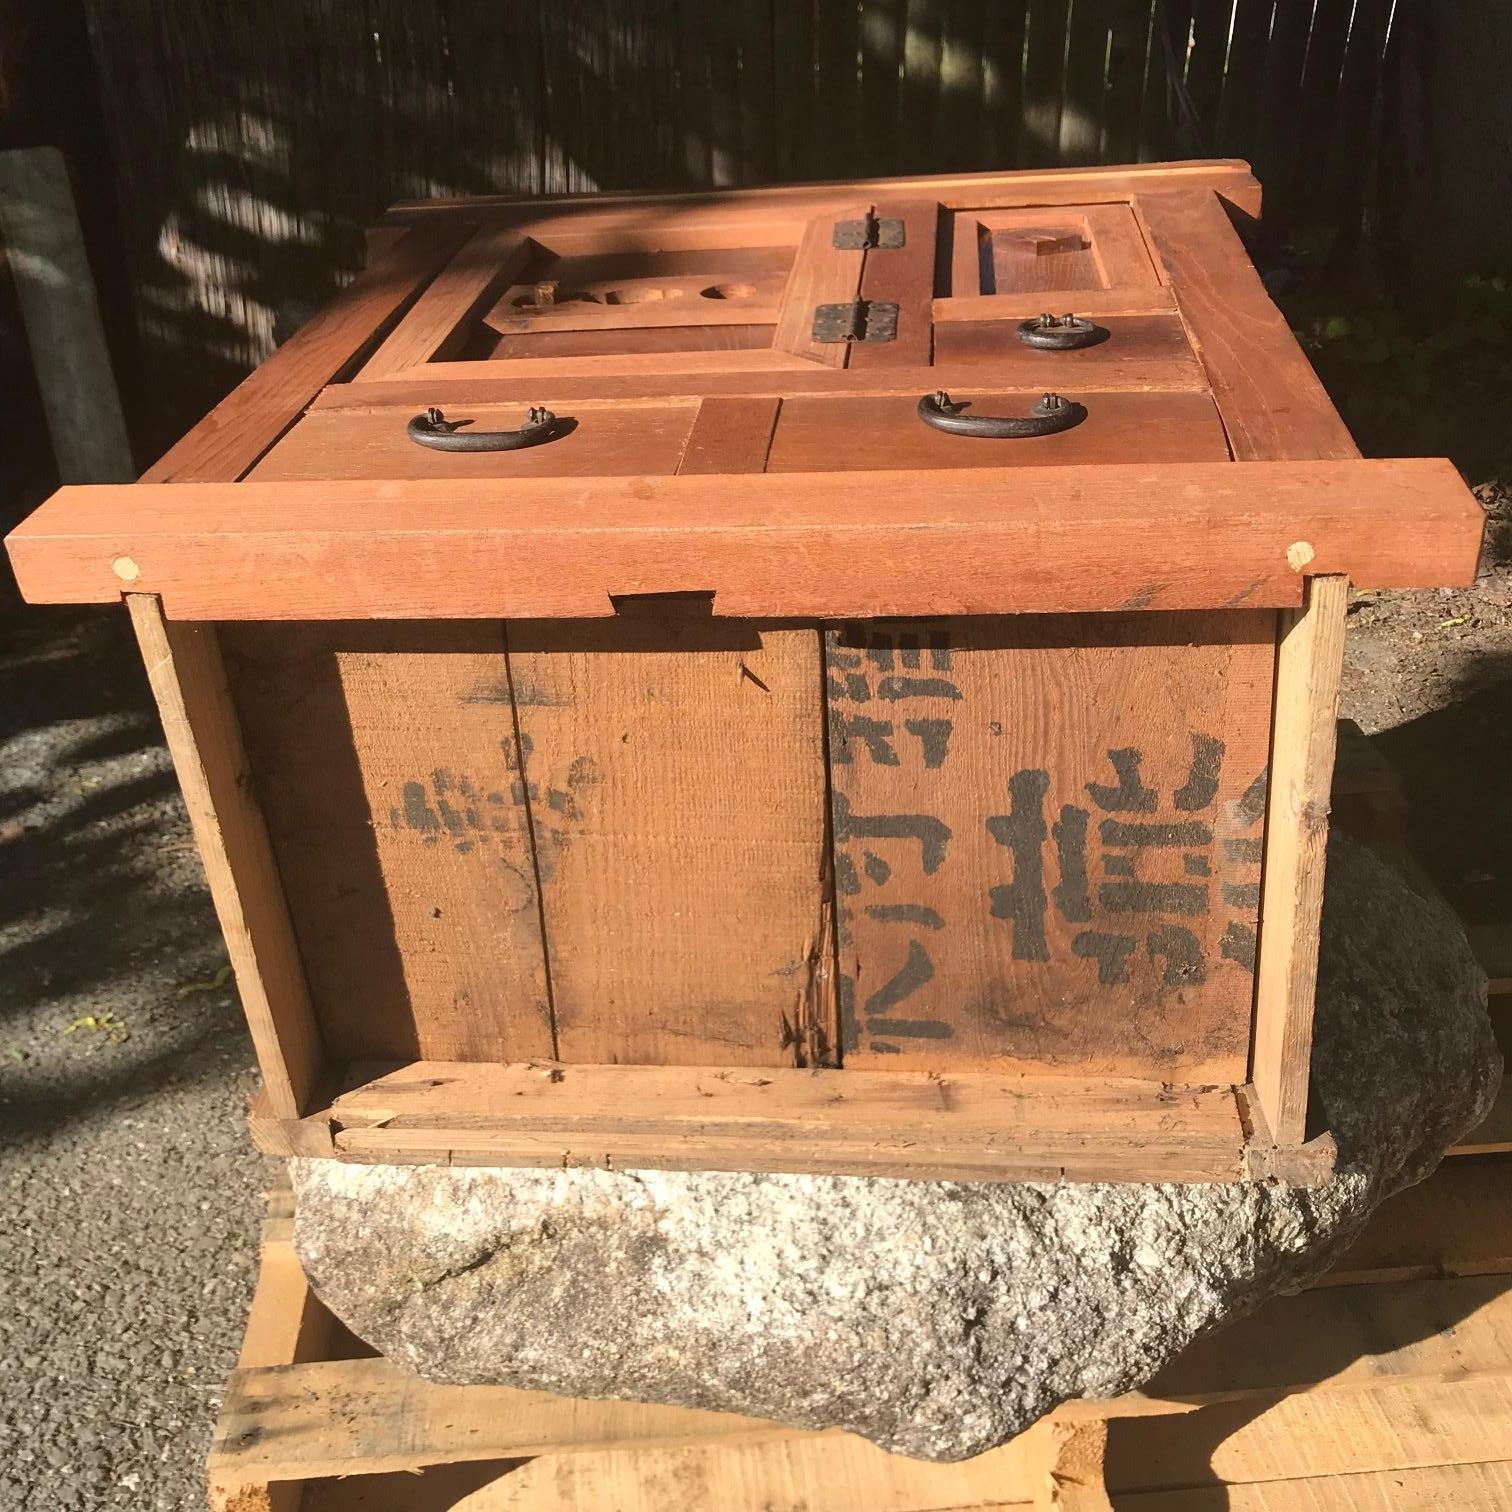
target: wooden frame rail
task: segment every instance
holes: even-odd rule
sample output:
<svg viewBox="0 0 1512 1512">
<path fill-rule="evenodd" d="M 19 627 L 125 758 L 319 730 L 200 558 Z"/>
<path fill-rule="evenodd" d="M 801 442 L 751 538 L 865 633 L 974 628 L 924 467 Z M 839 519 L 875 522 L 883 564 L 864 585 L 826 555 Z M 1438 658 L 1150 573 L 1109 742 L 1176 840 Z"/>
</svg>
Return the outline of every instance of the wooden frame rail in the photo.
<svg viewBox="0 0 1512 1512">
<path fill-rule="evenodd" d="M 30 602 L 109 602 L 125 591 L 158 593 L 169 617 L 192 620 L 612 616 L 616 595 L 709 593 L 714 614 L 749 617 L 847 617 L 1301 606 L 1305 576 L 1340 573 L 1363 588 L 1469 584 L 1474 574 L 1484 515 L 1447 460 L 1008 467 L 956 472 L 853 473 L 409 482 L 204 484 L 193 489 L 131 486 L 62 489 L 7 538 L 17 578 Z"/>
<path fill-rule="evenodd" d="M 1245 1087 L 1184 1088 L 1127 1079 L 738 1067 L 602 1066 L 540 1062 L 497 1064 L 420 1061 L 367 1080 L 301 1120 L 281 1120 L 261 1111 L 252 1118 L 253 1139 L 269 1155 L 322 1155 L 364 1162 L 780 1171 L 999 1182 L 1034 1180 L 1218 1182 L 1269 1176 L 1318 1181 L 1332 1168 L 1334 1149 L 1326 1136 L 1300 1149 L 1275 1149 Z"/>
</svg>

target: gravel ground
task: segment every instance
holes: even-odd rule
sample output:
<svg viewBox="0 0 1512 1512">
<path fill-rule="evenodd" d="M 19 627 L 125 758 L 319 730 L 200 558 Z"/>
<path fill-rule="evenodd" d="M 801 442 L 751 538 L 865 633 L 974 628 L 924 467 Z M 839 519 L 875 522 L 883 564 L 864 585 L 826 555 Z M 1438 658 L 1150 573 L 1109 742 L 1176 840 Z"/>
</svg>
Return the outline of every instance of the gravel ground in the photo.
<svg viewBox="0 0 1512 1512">
<path fill-rule="evenodd" d="M 253 1279 L 256 1224 L 272 1165 L 249 1149 L 240 1112 L 254 1081 L 251 1053 L 231 984 L 213 985 L 226 958 L 124 613 L 22 611 L 0 600 L 0 1150 L 0 1507 L 12 1512 L 107 1508 L 172 1509 L 203 1507 L 202 1464 L 223 1381 L 233 1363 Z"/>
</svg>

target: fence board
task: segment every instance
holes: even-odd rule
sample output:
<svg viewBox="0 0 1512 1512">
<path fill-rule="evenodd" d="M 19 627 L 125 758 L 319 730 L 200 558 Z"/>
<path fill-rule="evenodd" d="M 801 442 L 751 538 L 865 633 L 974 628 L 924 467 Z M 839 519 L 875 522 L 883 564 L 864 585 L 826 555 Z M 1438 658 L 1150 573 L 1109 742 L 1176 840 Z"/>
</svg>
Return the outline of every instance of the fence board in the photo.
<svg viewBox="0 0 1512 1512">
<path fill-rule="evenodd" d="M 446 0 L 418 9 L 399 0 L 333 0 L 280 17 L 194 0 L 86 0 L 138 321 L 152 373 L 182 377 L 183 391 L 164 395 L 180 424 L 202 409 L 356 270 L 364 226 L 393 199 L 439 194 L 720 186 L 789 180 L 1158 159 L 1218 152 L 1257 160 L 1274 212 L 1331 223 L 1359 217 L 1371 173 L 1389 0 L 1317 0 L 1315 5 L 1246 0 L 564 0 L 497 8 Z"/>
</svg>

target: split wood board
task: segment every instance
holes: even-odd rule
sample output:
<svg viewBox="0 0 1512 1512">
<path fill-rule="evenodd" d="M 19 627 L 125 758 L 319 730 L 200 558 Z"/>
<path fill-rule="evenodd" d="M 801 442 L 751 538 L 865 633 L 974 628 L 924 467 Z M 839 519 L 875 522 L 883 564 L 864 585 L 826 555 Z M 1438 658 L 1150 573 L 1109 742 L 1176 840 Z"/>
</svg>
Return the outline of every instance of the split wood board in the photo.
<svg viewBox="0 0 1512 1512">
<path fill-rule="evenodd" d="M 1299 605 L 1305 573 L 1344 574 L 1361 587 L 1463 584 L 1472 580 L 1485 516 L 1447 461 L 1393 461 L 1137 464 L 892 473 L 880 489 L 875 474 L 753 475 L 445 482 L 365 482 L 63 488 L 6 539 L 22 593 L 32 602 L 111 602 L 125 590 L 160 594 L 170 617 L 284 619 L 607 616 L 615 594 L 714 592 L 716 612 L 734 616 L 847 618 L 1173 608 L 1278 607 Z"/>
<path fill-rule="evenodd" d="M 254 1137 L 272 1153 L 325 1153 L 359 1161 L 689 1169 L 784 1170 L 977 1180 L 1236 1180 L 1250 1174 L 1255 1159 L 1287 1155 L 1252 1148 L 1243 1092 L 1230 1087 L 1182 1089 L 1147 1081 L 857 1070 L 807 1070 L 775 1065 L 738 1067 L 606 1066 L 533 1063 L 513 1065 L 417 1062 L 357 1086 L 297 1125 L 253 1120 Z M 1308 1151 L 1322 1172 L 1328 1152 Z"/>
</svg>

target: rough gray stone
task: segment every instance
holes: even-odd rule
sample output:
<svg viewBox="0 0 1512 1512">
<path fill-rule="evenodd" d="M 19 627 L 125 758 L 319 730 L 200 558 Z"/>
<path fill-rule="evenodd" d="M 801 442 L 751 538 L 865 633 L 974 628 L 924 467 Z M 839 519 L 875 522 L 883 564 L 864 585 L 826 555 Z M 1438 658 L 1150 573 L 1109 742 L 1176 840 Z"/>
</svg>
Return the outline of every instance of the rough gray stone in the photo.
<svg viewBox="0 0 1512 1512">
<path fill-rule="evenodd" d="M 934 1460 L 963 1459 L 1006 1441 L 1068 1397 L 1109 1397 L 1142 1385 L 1194 1337 L 1323 1272 L 1387 1195 L 1428 1175 L 1446 1146 L 1485 1115 L 1502 1071 L 1485 1008 L 1485 981 L 1452 914 L 1414 894 L 1359 846 L 1331 841 L 1314 1051 L 1314 1082 L 1341 1150 L 1338 1171 L 1323 1186 L 966 1184 L 807 1176 L 486 1170 L 296 1163 L 296 1245 L 318 1293 L 339 1317 L 383 1352 L 428 1377 L 732 1410 L 810 1427 L 841 1425 L 898 1452 Z"/>
</svg>

